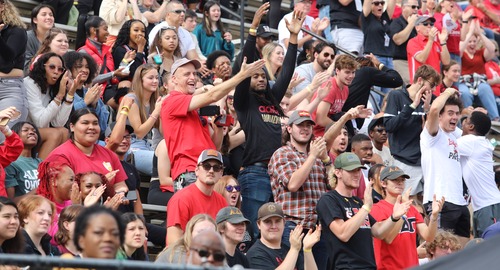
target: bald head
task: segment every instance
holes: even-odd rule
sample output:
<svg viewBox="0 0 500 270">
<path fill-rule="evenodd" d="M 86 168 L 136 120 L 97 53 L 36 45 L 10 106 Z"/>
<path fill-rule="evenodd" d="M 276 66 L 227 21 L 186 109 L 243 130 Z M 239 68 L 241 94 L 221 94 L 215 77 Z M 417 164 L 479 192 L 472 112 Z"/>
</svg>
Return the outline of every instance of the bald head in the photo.
<svg viewBox="0 0 500 270">
<path fill-rule="evenodd" d="M 225 258 L 225 249 L 224 244 L 222 238 L 218 232 L 210 230 L 204 230 L 194 237 L 191 243 L 191 245 L 188 251 L 188 259 L 187 263 L 191 265 L 206 266 L 208 265 L 217 267 L 224 266 Z"/>
</svg>

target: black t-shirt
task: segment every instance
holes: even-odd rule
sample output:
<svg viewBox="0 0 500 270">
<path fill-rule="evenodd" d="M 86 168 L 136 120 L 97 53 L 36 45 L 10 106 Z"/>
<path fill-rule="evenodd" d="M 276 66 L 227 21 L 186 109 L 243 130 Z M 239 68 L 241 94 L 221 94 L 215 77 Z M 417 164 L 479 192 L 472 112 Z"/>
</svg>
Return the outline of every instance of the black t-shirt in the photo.
<svg viewBox="0 0 500 270">
<path fill-rule="evenodd" d="M 131 164 L 125 161 L 121 161 L 121 163 L 128 178 L 125 180 L 127 186 L 129 190 L 128 192 L 136 192 L 136 191 L 140 186 L 140 177 L 138 172 L 136 168 Z M 123 213 L 130 212 L 134 212 L 134 203 L 136 202 L 131 202 L 127 205 L 120 205 L 118 209 L 118 211 L 122 212 Z"/>
<path fill-rule="evenodd" d="M 250 268 L 250 265 L 248 260 L 246 256 L 236 248 L 234 256 L 230 256 L 227 252 L 226 254 L 226 258 L 228 266 L 232 267 L 235 265 L 240 265 L 244 267 L 245 268 Z"/>
<path fill-rule="evenodd" d="M 408 40 L 409 40 L 417 35 L 415 28 L 414 27 L 411 33 L 410 33 L 409 37 L 405 42 L 400 45 L 398 45 L 394 44 L 394 52 L 393 59 L 406 60 L 407 60 L 407 49 L 406 51 Z M 408 24 L 408 23 L 402 15 L 396 19 L 395 18 L 389 26 L 391 39 L 396 34 L 402 31 Z"/>
<path fill-rule="evenodd" d="M 372 12 L 366 17 L 363 15 L 361 16 L 362 28 L 364 35 L 364 49 L 365 53 L 372 53 L 379 56 L 392 57 L 394 49 L 394 44 L 392 41 L 392 36 L 390 36 L 390 28 L 391 20 L 388 15 L 386 10 L 382 15 L 379 21 Z"/>
<path fill-rule="evenodd" d="M 372 241 L 371 226 L 377 222 L 370 214 L 365 218 L 365 222 L 347 242 L 340 241 L 330 229 L 323 230 L 321 237 L 329 245 L 331 257 L 329 259 L 329 269 L 376 269 L 373 246 Z M 335 190 L 322 194 L 316 209 L 318 214 L 319 219 L 323 228 L 328 228 L 332 221 L 338 219 L 347 220 L 356 214 L 363 205 L 363 201 L 357 197 L 345 197 L 341 195 Z"/>
<path fill-rule="evenodd" d="M 286 246 L 282 245 L 280 249 L 273 249 L 269 248 L 262 243 L 259 239 L 254 243 L 250 249 L 247 254 L 247 258 L 250 263 L 250 267 L 253 269 L 273 270 L 277 268 L 284 260 L 289 250 Z M 294 269 L 302 270 L 303 266 L 296 265 Z"/>
<path fill-rule="evenodd" d="M 356 9 L 356 1 L 352 1 L 346 6 L 342 5 L 338 0 L 330 0 L 330 17 L 332 29 L 336 26 L 339 28 L 345 28 L 360 29 L 360 21 L 359 23 L 361 12 Z"/>
</svg>

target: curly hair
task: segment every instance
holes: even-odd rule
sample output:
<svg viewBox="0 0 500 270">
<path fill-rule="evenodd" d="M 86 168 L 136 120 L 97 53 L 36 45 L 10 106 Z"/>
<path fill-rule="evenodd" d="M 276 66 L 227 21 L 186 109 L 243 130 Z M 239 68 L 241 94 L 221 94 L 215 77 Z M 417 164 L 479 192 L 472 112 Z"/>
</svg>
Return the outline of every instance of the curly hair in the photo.
<svg viewBox="0 0 500 270">
<path fill-rule="evenodd" d="M 42 140 L 39 130 L 36 126 L 36 125 L 30 122 L 26 121 L 20 121 L 22 122 L 17 122 L 17 123 L 13 125 L 11 129 L 17 134 L 21 134 L 23 128 L 25 124 L 31 125 L 34 129 L 36 134 L 37 134 L 37 142 L 36 146 L 31 149 L 31 157 L 36 159 L 40 146 L 41 148 Z"/>
<path fill-rule="evenodd" d="M 80 190 L 82 190 L 81 183 L 82 178 L 88 175 L 92 175 L 93 174 L 98 176 L 101 180 L 101 185 L 105 185 L 109 187 L 105 189 L 103 194 L 102 197 L 105 201 L 107 197 L 113 197 L 115 194 L 114 190 L 109 183 L 108 179 L 103 175 L 103 174 L 92 171 L 88 171 L 90 172 L 80 173 L 76 174 L 75 178 L 75 182 L 77 183 L 80 188 Z M 82 201 L 85 199 L 81 197 Z"/>
<path fill-rule="evenodd" d="M 54 236 L 55 242 L 60 245 L 66 245 L 69 240 L 71 240 L 71 236 L 69 231 L 65 228 L 64 223 L 65 222 L 74 222 L 79 214 L 83 210 L 84 206 L 79 204 L 76 204 L 65 207 L 60 214 L 58 221 L 58 230 Z"/>
<path fill-rule="evenodd" d="M 23 235 L 21 230 L 21 226 L 19 224 L 16 234 L 13 238 L 4 240 L 4 241 L 1 246 L 3 253 L 21 253 L 24 251 L 25 243 Z M 4 206 L 11 206 L 15 209 L 17 214 L 19 212 L 18 209 L 17 205 L 10 199 L 6 197 L 0 197 L 0 209 L 1 211 Z"/>
<path fill-rule="evenodd" d="M 125 22 L 119 31 L 117 38 L 114 45 L 113 46 L 112 51 L 115 51 L 116 48 L 124 45 L 128 45 L 130 41 L 130 34 L 131 28 L 133 23 L 138 22 L 139 22 L 144 25 L 144 29 L 146 29 L 146 27 L 142 21 L 137 19 L 133 19 Z M 147 56 L 147 54 L 149 47 L 149 46 L 147 41 L 144 48 L 144 52 Z"/>
<path fill-rule="evenodd" d="M 439 229 L 436 234 L 434 240 L 431 242 L 427 242 L 425 246 L 427 253 L 430 258 L 433 258 L 436 250 L 436 248 L 440 248 L 444 249 L 451 248 L 451 250 L 456 251 L 460 250 L 462 248 L 459 240 L 457 236 L 451 232 L 449 231 Z"/>
<path fill-rule="evenodd" d="M 97 76 L 98 72 L 98 68 L 96 63 L 92 56 L 86 53 L 80 53 L 75 51 L 71 51 L 62 56 L 64 61 L 63 61 L 67 69 L 68 69 L 71 73 L 73 68 L 77 65 L 82 65 L 83 60 L 85 59 L 87 63 L 89 70 L 89 75 L 86 81 L 85 80 L 85 84 L 89 84 L 93 82 L 91 81 Z M 73 78 L 75 78 L 77 74 L 73 74 Z"/>
<path fill-rule="evenodd" d="M 47 83 L 45 64 L 47 63 L 50 58 L 55 57 L 59 58 L 64 65 L 64 61 L 62 57 L 52 52 L 48 52 L 40 56 L 34 64 L 28 75 L 40 88 L 42 94 L 46 94 L 48 89 L 51 98 L 53 98 L 57 95 L 59 87 L 63 74 L 59 77 L 55 84 L 51 86 Z"/>
<path fill-rule="evenodd" d="M 53 18 L 55 13 L 55 12 L 53 7 L 47 4 L 46 4 L 43 3 L 38 5 L 32 10 L 30 18 L 31 20 L 31 30 L 32 28 L 34 32 L 37 33 L 37 25 L 34 21 L 35 17 L 36 18 L 43 8 L 48 8 L 52 12 Z"/>
<path fill-rule="evenodd" d="M 70 166 L 67 160 L 59 156 L 53 156 L 49 157 L 39 164 L 38 171 L 39 185 L 36 191 L 37 194 L 42 196 L 50 200 L 50 201 L 54 201 L 54 196 L 53 191 L 51 187 L 51 182 L 56 181 L 63 170 L 65 166 L 71 167 Z"/>
<path fill-rule="evenodd" d="M 143 64 L 137 68 L 132 81 L 132 92 L 136 95 L 138 102 L 142 102 L 144 94 L 143 85 L 143 76 L 151 70 L 157 70 L 155 65 L 151 64 Z M 154 111 L 157 100 L 159 96 L 159 92 L 155 91 L 151 96 L 149 100 L 149 104 L 144 104 L 136 103 L 139 109 L 139 113 L 140 117 L 142 123 L 146 122 L 149 116 L 146 111 L 146 106 L 149 105 L 149 109 L 150 113 Z M 155 121 L 154 127 L 159 128 L 159 121 Z"/>
<path fill-rule="evenodd" d="M 50 46 L 55 37 L 60 34 L 64 34 L 67 38 L 67 34 L 64 30 L 54 27 L 48 31 L 46 36 L 44 40 L 42 42 L 39 49 L 36 54 L 36 55 L 40 55 L 46 53 L 51 52 Z"/>
<path fill-rule="evenodd" d="M 25 29 L 26 25 L 22 22 L 21 18 L 17 9 L 10 1 L 6 0 L 3 1 L 4 5 L 4 9 L 1 14 L 1 18 L 4 24 L 11 26 L 16 26 Z"/>
<path fill-rule="evenodd" d="M 164 34 L 166 34 L 169 30 L 175 33 L 176 34 L 177 42 L 177 46 L 174 50 L 173 55 L 180 58 L 181 56 L 180 43 L 179 37 L 177 31 L 175 27 L 163 27 L 158 32 L 154 39 L 152 44 L 154 45 L 155 49 L 153 53 L 157 53 L 156 49 L 157 50 L 161 53 L 165 50 L 162 47 L 162 41 Z"/>
<path fill-rule="evenodd" d="M 203 8 L 203 14 L 202 27 L 208 36 L 213 36 L 214 34 L 212 28 L 212 23 L 210 20 L 209 12 L 211 7 L 217 5 L 220 7 L 220 3 L 217 1 L 210 0 L 205 3 L 205 4 Z M 220 18 L 219 19 L 216 23 L 217 28 L 221 33 L 225 33 L 225 29 Z"/>
</svg>

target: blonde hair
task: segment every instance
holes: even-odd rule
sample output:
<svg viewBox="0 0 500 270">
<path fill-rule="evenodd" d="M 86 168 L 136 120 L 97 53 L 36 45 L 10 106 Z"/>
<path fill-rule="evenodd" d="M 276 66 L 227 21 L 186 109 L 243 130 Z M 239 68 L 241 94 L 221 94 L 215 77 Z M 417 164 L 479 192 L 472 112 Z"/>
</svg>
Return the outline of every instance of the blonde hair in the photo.
<svg viewBox="0 0 500 270">
<path fill-rule="evenodd" d="M 22 21 L 17 8 L 9 1 L 8 0 L 4 0 L 4 9 L 1 15 L 2 20 L 4 24 L 12 26 L 16 26 L 24 29 L 27 27 L 26 26 Z"/>
<path fill-rule="evenodd" d="M 283 47 L 281 45 L 277 43 L 272 42 L 267 44 L 262 48 L 262 54 L 263 58 L 265 61 L 265 67 L 268 73 L 269 79 L 274 81 L 275 80 L 276 80 L 275 74 L 273 74 L 271 66 L 270 58 L 273 52 L 278 46 Z M 277 75 L 280 71 L 282 67 L 278 67 L 276 73 Z"/>
<path fill-rule="evenodd" d="M 143 77 L 148 71 L 153 70 L 158 70 L 153 64 L 143 64 L 137 68 L 132 81 L 132 88 L 133 92 L 136 96 L 138 101 L 142 102 L 144 95 L 142 81 L 143 83 Z M 146 122 L 149 116 L 148 116 L 145 108 L 147 104 L 137 104 L 139 111 L 140 118 L 142 123 Z M 159 92 L 157 89 L 151 96 L 149 102 L 150 113 L 154 112 L 156 102 L 159 97 Z M 154 125 L 155 129 L 159 127 L 159 121 L 156 121 Z"/>
<path fill-rule="evenodd" d="M 224 196 L 225 188 L 231 179 L 235 179 L 234 180 L 238 186 L 239 185 L 239 181 L 238 183 L 237 179 L 230 175 L 226 175 L 222 177 L 221 177 L 218 182 L 214 185 L 214 191 L 215 191 L 221 195 Z M 240 208 L 241 206 L 241 194 L 240 192 L 240 196 L 235 206 L 235 207 Z"/>
</svg>

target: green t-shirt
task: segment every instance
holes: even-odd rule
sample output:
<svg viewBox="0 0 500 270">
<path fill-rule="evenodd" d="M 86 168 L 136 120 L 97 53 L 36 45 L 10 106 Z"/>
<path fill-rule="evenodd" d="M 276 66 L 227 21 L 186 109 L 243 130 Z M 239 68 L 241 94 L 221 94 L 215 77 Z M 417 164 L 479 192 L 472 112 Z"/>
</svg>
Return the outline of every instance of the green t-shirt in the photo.
<svg viewBox="0 0 500 270">
<path fill-rule="evenodd" d="M 19 196 L 24 195 L 33 190 L 37 188 L 39 184 L 38 173 L 38 166 L 42 160 L 38 158 L 25 157 L 21 156 L 7 167 L 5 169 L 6 176 L 5 183 L 6 188 L 11 187 L 15 187 L 15 197 Z"/>
</svg>

